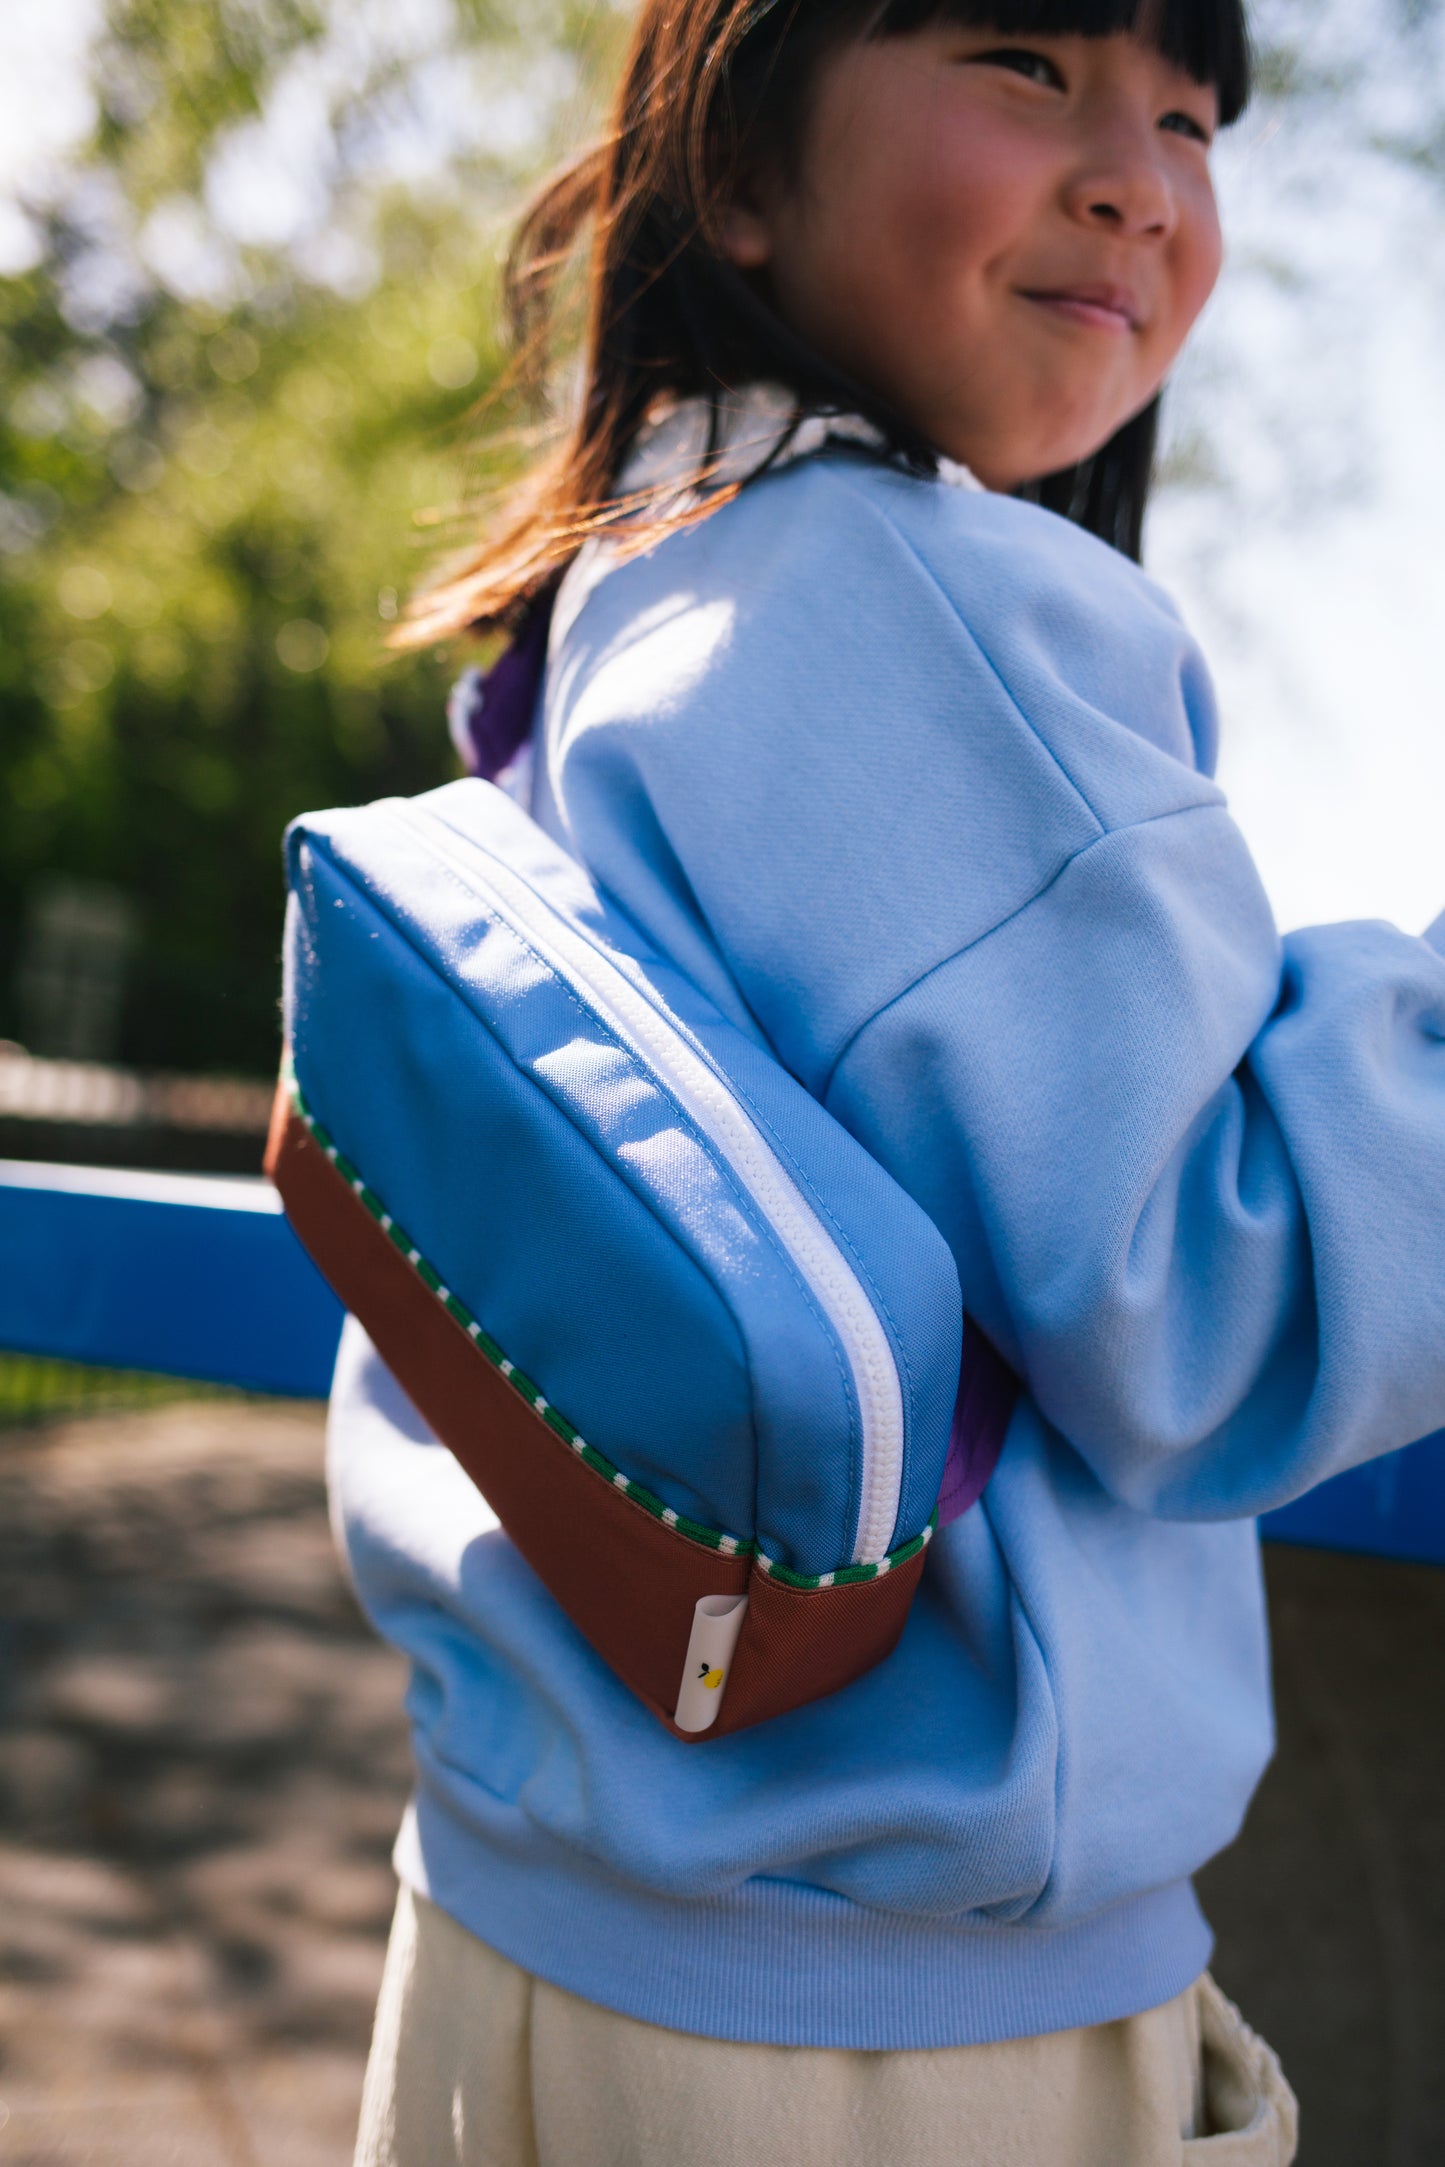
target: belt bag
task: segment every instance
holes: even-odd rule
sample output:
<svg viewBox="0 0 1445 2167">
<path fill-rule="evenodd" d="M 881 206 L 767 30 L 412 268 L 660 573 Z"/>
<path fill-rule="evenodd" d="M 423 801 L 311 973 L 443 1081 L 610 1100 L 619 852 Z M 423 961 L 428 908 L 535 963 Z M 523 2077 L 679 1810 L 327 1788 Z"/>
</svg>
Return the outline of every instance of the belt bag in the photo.
<svg viewBox="0 0 1445 2167">
<path fill-rule="evenodd" d="M 954 1259 L 929 1217 L 775 1059 L 602 902 L 581 871 L 502 791 L 469 779 L 418 798 L 302 817 L 288 832 L 287 1055 L 266 1163 L 299 1237 L 431 1427 L 482 1490 L 509 1536 L 595 1651 L 679 1738 L 719 1737 L 833 1691 L 884 1658 L 902 1630 L 934 1525 L 946 1463 L 987 1476 L 1013 1399 L 1014 1381 L 963 1315 Z"/>
</svg>

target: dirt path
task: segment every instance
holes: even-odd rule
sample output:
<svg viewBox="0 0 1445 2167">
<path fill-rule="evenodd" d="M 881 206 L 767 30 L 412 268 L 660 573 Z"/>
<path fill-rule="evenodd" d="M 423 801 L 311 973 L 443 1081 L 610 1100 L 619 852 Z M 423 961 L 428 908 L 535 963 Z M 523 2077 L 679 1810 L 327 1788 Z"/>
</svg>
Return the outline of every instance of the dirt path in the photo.
<svg viewBox="0 0 1445 2167">
<path fill-rule="evenodd" d="M 409 1780 L 400 1663 L 371 1639 L 340 1579 L 324 1514 L 319 1411 L 241 1401 L 188 1403 L 0 1436 L 0 2167 L 347 2167 L 393 1885 L 387 1855 Z M 1202 1876 L 1202 1896 L 1220 1935 L 1215 1973 L 1280 2051 L 1304 2104 L 1302 2167 L 1437 2167 L 1445 2148 L 1445 1793 L 1445 1572 L 1278 1549 L 1268 1554 L 1282 1744 L 1240 1843 Z"/>
<path fill-rule="evenodd" d="M 343 2167 L 348 2158 L 392 1889 L 388 1852 L 409 1780 L 398 1661 L 371 1640 L 338 1576 L 321 1498 L 321 1416 L 311 1408 L 196 1402 L 5 1437 L 0 1451 L 0 2157 L 8 2167 L 210 2167 Z"/>
</svg>

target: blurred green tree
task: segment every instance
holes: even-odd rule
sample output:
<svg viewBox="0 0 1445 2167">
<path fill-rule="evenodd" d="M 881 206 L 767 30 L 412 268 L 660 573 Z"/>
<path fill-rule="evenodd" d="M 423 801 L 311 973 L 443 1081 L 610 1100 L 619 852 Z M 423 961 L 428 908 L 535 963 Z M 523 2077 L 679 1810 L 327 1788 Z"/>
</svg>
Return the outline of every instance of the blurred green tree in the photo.
<svg viewBox="0 0 1445 2167">
<path fill-rule="evenodd" d="M 135 907 L 140 931 L 120 1051 L 138 1064 L 265 1071 L 275 1059 L 281 828 L 301 808 L 426 788 L 455 772 L 442 712 L 455 657 L 388 656 L 383 635 L 441 538 L 508 461 L 495 440 L 510 418 L 503 394 L 477 430 L 471 418 L 499 375 L 493 306 L 499 233 L 527 170 L 582 130 L 623 20 L 608 6 L 451 0 L 395 12 L 368 0 L 111 0 L 91 59 L 97 112 L 91 140 L 31 215 L 41 238 L 35 267 L 0 284 L 0 1037 L 18 1034 L 16 967 L 25 899 L 43 873 L 111 882 Z"/>
<path fill-rule="evenodd" d="M 495 268 L 507 211 L 534 168 L 587 131 L 627 26 L 625 0 L 101 0 L 91 135 L 28 208 L 37 238 L 33 267 L 0 283 L 0 1038 L 21 1030 L 16 968 L 25 900 L 50 875 L 110 884 L 138 929 L 120 1052 L 138 1064 L 266 1069 L 275 1055 L 281 828 L 302 807 L 424 788 L 453 772 L 442 709 L 456 656 L 395 657 L 383 643 L 403 596 L 512 457 L 505 433 L 521 419 L 497 383 Z M 1170 487 L 1208 495 L 1197 552 L 1227 557 L 1240 524 L 1296 521 L 1355 485 L 1373 457 L 1369 387 L 1342 325 L 1360 317 L 1360 251 L 1336 248 L 1343 201 L 1378 224 L 1382 311 L 1392 286 L 1438 276 L 1415 227 L 1438 207 L 1445 67 L 1443 0 L 1254 0 L 1261 95 L 1218 163 L 1233 201 L 1230 293 L 1171 394 Z"/>
</svg>

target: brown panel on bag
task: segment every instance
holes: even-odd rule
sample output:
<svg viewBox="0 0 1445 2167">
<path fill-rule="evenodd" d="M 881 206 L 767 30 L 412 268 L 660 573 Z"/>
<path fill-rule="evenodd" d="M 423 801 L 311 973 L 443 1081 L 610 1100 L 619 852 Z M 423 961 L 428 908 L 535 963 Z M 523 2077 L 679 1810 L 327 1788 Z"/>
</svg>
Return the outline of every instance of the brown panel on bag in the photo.
<svg viewBox="0 0 1445 2167">
<path fill-rule="evenodd" d="M 289 1109 L 267 1166 L 297 1233 L 344 1304 L 358 1319 L 424 1418 L 482 1491 L 516 1545 L 599 1655 L 660 1715 L 671 1714 L 697 1599 L 708 1593 L 742 1593 L 748 1581 L 749 1559 L 724 1558 L 678 1535 L 587 1467 L 505 1380 L 440 1304 L 336 1170 L 295 1112 Z"/>
<path fill-rule="evenodd" d="M 881 1578 L 824 1589 L 795 1589 L 755 1569 L 748 1584 L 749 1604 L 728 1680 L 724 1704 L 709 1737 L 735 1731 L 842 1688 L 889 1655 L 903 1630 L 927 1553 L 922 1550 Z"/>
<path fill-rule="evenodd" d="M 670 1528 L 588 1467 L 505 1380 L 425 1285 L 311 1135 L 282 1087 L 274 1113 L 265 1164 L 298 1236 L 347 1309 L 356 1316 L 422 1416 L 484 1494 L 513 1542 L 593 1648 L 677 1738 L 704 1743 L 836 1690 L 883 1659 L 899 1637 L 922 1565 L 923 1552 L 881 1579 L 823 1590 L 794 1590 L 753 1569 L 751 1558 L 723 1556 Z M 745 1593 L 751 1598 L 717 1722 L 704 1734 L 681 1733 L 671 1721 L 696 1603 L 704 1595 Z"/>
</svg>

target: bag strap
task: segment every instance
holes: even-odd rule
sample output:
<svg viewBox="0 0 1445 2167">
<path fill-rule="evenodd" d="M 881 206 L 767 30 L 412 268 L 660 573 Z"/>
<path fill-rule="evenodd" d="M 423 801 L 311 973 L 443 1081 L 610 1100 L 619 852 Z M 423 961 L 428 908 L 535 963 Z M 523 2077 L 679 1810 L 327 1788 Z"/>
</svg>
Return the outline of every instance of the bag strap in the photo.
<svg viewBox="0 0 1445 2167">
<path fill-rule="evenodd" d="M 511 641 L 489 670 L 467 669 L 451 690 L 447 704 L 447 720 L 452 741 L 468 774 L 493 782 L 517 755 L 530 733 L 545 669 L 552 616 L 559 583 L 552 582 L 529 601 Z"/>
</svg>

